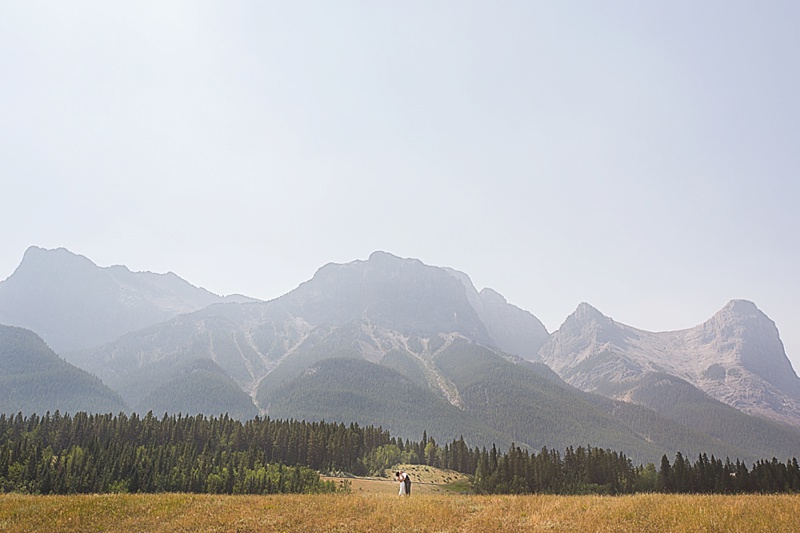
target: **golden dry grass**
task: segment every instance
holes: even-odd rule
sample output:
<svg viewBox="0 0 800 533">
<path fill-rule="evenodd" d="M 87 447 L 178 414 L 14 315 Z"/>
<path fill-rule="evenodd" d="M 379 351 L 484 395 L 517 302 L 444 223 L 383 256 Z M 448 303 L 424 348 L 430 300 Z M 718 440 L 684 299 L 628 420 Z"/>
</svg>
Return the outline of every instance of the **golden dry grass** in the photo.
<svg viewBox="0 0 800 533">
<path fill-rule="evenodd" d="M 343 532 L 469 532 L 473 531 L 510 532 L 524 531 L 541 532 L 800 532 L 800 497 L 788 495 L 768 496 L 730 496 L 644 495 L 613 497 L 585 496 L 473 496 L 426 494 L 404 498 L 391 494 L 354 494 L 249 496 L 222 496 L 185 494 L 40 496 L 0 495 L 0 532 L 77 532 L 100 531 L 173 532 L 277 532 L 312 531 Z"/>
<path fill-rule="evenodd" d="M 376 494 L 397 495 L 399 491 L 398 483 L 393 480 L 377 478 L 352 478 L 347 480 L 350 484 L 350 489 L 352 493 L 364 494 Z M 445 486 L 441 485 L 415 483 L 412 488 L 412 492 L 413 496 L 427 494 L 446 494 L 450 492 Z M 322 480 L 333 481 L 338 485 L 342 483 L 343 479 L 322 476 Z"/>
</svg>

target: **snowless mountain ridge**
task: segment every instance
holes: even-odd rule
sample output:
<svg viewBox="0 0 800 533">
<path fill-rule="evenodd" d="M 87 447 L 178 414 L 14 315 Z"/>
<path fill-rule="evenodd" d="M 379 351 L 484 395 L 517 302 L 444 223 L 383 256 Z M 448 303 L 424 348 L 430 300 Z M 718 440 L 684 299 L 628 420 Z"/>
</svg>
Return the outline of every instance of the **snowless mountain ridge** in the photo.
<svg viewBox="0 0 800 533">
<path fill-rule="evenodd" d="M 366 259 L 343 264 L 326 264 L 293 292 L 266 303 L 248 299 L 223 307 L 211 304 L 226 300 L 189 284 L 174 274 L 133 273 L 121 266 L 103 268 L 65 249 L 47 250 L 31 246 L 18 270 L 0 285 L 0 322 L 17 323 L 39 332 L 53 340 L 60 334 L 61 344 L 87 347 L 86 338 L 113 334 L 115 339 L 105 350 L 76 353 L 74 362 L 111 381 L 126 381 L 126 373 L 153 363 L 203 355 L 219 365 L 243 390 L 254 396 L 263 379 L 305 345 L 324 346 L 335 329 L 352 323 L 360 324 L 356 348 L 368 360 L 379 360 L 393 349 L 421 362 L 433 390 L 448 391 L 452 387 L 435 379 L 436 369 L 417 347 L 409 349 L 408 338 L 428 339 L 451 333 L 504 353 L 547 364 L 567 382 L 583 390 L 625 400 L 633 399 L 632 392 L 644 376 L 659 373 L 677 376 L 719 400 L 743 411 L 800 426 L 800 382 L 787 358 L 774 323 L 751 302 L 734 299 L 704 324 L 680 331 L 654 333 L 619 324 L 585 302 L 551 335 L 534 315 L 507 302 L 503 296 L 489 288 L 478 291 L 466 274 L 449 268 L 435 267 L 380 251 Z M 137 331 L 149 322 L 153 329 L 120 338 L 121 334 Z M 444 395 L 457 403 L 457 389 Z M 69 313 L 78 301 L 82 313 Z"/>
<path fill-rule="evenodd" d="M 192 285 L 173 273 L 132 272 L 125 266 L 100 267 L 84 256 L 75 254 L 64 248 L 50 250 L 31 246 L 26 251 L 20 264 L 11 276 L 0 283 L 0 323 L 30 329 L 36 332 L 57 352 L 93 347 L 116 339 L 125 333 L 165 321 L 179 315 L 196 311 L 217 302 L 246 302 L 255 300 L 238 295 L 223 297 Z"/>
<path fill-rule="evenodd" d="M 614 321 L 586 303 L 582 303 L 551 336 L 539 353 L 540 359 L 569 383 L 585 391 L 597 392 L 618 399 L 627 400 L 641 378 L 651 373 L 665 373 L 681 378 L 715 398 L 742 411 L 795 425 L 800 425 L 800 382 L 787 357 L 776 326 L 754 303 L 744 300 L 732 300 L 716 314 L 704 323 L 689 329 L 657 333 L 640 330 Z"/>
</svg>

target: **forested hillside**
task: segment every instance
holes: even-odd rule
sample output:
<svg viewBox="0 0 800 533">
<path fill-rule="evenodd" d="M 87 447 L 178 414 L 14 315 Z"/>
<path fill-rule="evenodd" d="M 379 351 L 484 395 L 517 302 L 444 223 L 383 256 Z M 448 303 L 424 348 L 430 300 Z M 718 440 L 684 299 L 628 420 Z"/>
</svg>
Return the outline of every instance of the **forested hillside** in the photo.
<svg viewBox="0 0 800 533">
<path fill-rule="evenodd" d="M 496 430 L 489 424 L 456 407 L 424 387 L 414 383 L 393 369 L 354 358 L 326 359 L 311 367 L 296 379 L 281 387 L 275 394 L 275 401 L 270 404 L 270 415 L 281 418 L 292 418 L 313 421 L 357 422 L 362 425 L 381 425 L 402 436 L 420 435 L 427 429 L 434 429 L 443 440 L 457 439 L 460 435 L 470 435 L 471 441 L 479 445 L 489 445 L 496 442 L 511 442 L 509 434 Z"/>
<path fill-rule="evenodd" d="M 141 414 L 149 411 L 158 412 L 213 415 L 227 415 L 233 418 L 243 420 L 252 418 L 258 414 L 258 410 L 253 403 L 251 398 L 229 378 L 215 362 L 207 359 L 200 359 L 179 365 L 179 369 L 170 371 L 168 381 L 163 381 L 154 376 L 153 382 L 158 384 L 149 391 L 136 405 L 135 410 Z"/>
<path fill-rule="evenodd" d="M 26 329 L 0 325 L 0 411 L 11 415 L 20 411 L 27 414 L 38 413 L 60 409 L 66 412 L 118 412 L 127 408 L 121 398 L 98 379 L 60 359 L 36 334 Z"/>
<path fill-rule="evenodd" d="M 696 431 L 701 431 L 721 441 L 734 444 L 743 450 L 762 450 L 761 456 L 765 450 L 771 450 L 771 455 L 788 456 L 797 453 L 800 436 L 798 429 L 776 421 L 748 415 L 709 396 L 704 392 L 679 378 L 664 374 L 652 373 L 642 378 L 630 394 L 630 401 L 656 411 L 686 427 Z"/>
<path fill-rule="evenodd" d="M 459 390 L 467 411 L 519 444 L 525 444 L 530 449 L 550 448 L 561 449 L 590 442 L 605 448 L 624 450 L 627 455 L 641 462 L 654 461 L 665 453 L 672 454 L 676 450 L 687 450 L 692 453 L 710 450 L 719 455 L 724 454 L 753 460 L 772 452 L 770 447 L 740 448 L 639 406 L 617 402 L 587 393 L 581 394 L 558 378 L 544 365 L 525 362 L 514 364 L 479 346 L 463 343 L 454 343 L 437 357 L 436 364 Z"/>
</svg>

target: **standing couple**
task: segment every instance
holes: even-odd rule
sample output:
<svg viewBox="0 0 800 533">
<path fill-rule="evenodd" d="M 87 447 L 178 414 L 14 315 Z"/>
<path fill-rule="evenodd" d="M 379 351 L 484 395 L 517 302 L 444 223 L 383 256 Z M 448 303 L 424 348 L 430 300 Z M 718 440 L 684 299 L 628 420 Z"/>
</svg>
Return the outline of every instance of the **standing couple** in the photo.
<svg viewBox="0 0 800 533">
<path fill-rule="evenodd" d="M 397 471 L 396 474 L 396 479 L 400 484 L 399 495 L 403 495 L 410 496 L 411 492 L 411 481 L 409 475 L 403 471 Z"/>
</svg>

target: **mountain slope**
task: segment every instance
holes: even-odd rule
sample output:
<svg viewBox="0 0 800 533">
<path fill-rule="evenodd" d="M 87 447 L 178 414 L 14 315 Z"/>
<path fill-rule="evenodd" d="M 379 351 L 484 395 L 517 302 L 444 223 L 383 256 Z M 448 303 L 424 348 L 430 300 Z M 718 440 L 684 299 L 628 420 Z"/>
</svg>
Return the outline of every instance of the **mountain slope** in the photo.
<svg viewBox="0 0 800 533">
<path fill-rule="evenodd" d="M 540 345 L 544 329 L 532 315 L 512 306 L 491 290 L 477 292 L 464 274 L 376 251 L 368 260 L 323 266 L 314 277 L 286 295 L 268 302 L 215 304 L 126 335 L 109 344 L 74 354 L 75 359 L 117 389 L 130 405 L 143 406 L 150 401 L 182 410 L 193 403 L 185 369 L 201 363 L 210 365 L 197 375 L 219 380 L 210 390 L 229 391 L 232 382 L 256 401 L 263 414 L 330 420 L 346 416 L 379 423 L 400 437 L 419 438 L 420 427 L 438 439 L 437 431 L 455 431 L 454 427 L 441 422 L 444 413 L 464 426 L 463 434 L 470 443 L 493 437 L 531 446 L 563 447 L 587 444 L 615 449 L 641 461 L 656 461 L 664 454 L 703 452 L 746 459 L 781 455 L 799 439 L 795 433 L 776 432 L 773 441 L 705 430 L 702 417 L 711 413 L 719 420 L 735 420 L 741 431 L 764 432 L 776 426 L 755 425 L 746 414 L 723 410 L 703 393 L 695 399 L 701 407 L 694 415 L 687 409 L 685 419 L 634 393 L 642 379 L 669 366 L 673 354 L 679 355 L 686 338 L 666 338 L 617 324 L 585 304 L 538 351 L 565 380 L 616 399 L 588 394 L 569 385 L 545 365 L 524 360 L 516 351 L 532 359 L 531 347 Z M 415 398 L 437 398 L 402 404 L 402 415 L 392 412 L 391 381 Z M 669 340 L 661 359 L 652 360 L 649 354 Z M 623 403 L 622 399 L 638 400 L 642 405 Z"/>
<path fill-rule="evenodd" d="M 59 353 L 99 345 L 114 340 L 124 334 L 171 318 L 179 314 L 195 311 L 216 302 L 222 302 L 223 298 L 203 289 L 195 287 L 172 273 L 132 272 L 123 266 L 100 268 L 85 257 L 74 254 L 63 248 L 53 250 L 31 247 L 25 252 L 22 262 L 9 278 L 0 283 L 0 322 L 33 330 Z M 238 301 L 250 300 L 243 297 L 234 297 Z"/>
<path fill-rule="evenodd" d="M 355 356 L 320 360 L 272 392 L 269 413 L 273 417 L 349 422 L 378 425 L 403 438 L 413 438 L 424 431 L 441 441 L 464 436 L 471 445 L 507 447 L 512 443 L 537 450 L 544 446 L 555 449 L 584 444 L 622 450 L 636 462 L 655 462 L 664 454 L 673 455 L 677 449 L 689 454 L 705 453 L 755 460 L 774 448 L 767 447 L 736 447 L 699 431 L 688 428 L 643 407 L 581 393 L 557 378 L 544 365 L 503 357 L 463 339 L 456 339 L 435 357 L 437 366 L 459 392 L 458 406 L 382 364 L 371 363 Z"/>
<path fill-rule="evenodd" d="M 797 454 L 800 441 L 800 431 L 793 427 L 757 416 L 749 416 L 732 407 L 712 398 L 686 381 L 667 374 L 651 373 L 644 376 L 628 394 L 629 401 L 648 407 L 687 427 L 703 432 L 724 442 L 735 443 L 737 447 L 753 452 L 760 452 L 760 458 L 766 458 L 770 456 L 792 457 Z"/>
<path fill-rule="evenodd" d="M 151 384 L 146 395 L 135 406 L 135 411 L 142 413 L 152 411 L 157 414 L 170 413 L 181 413 L 190 415 L 203 414 L 209 416 L 217 416 L 226 414 L 235 419 L 244 420 L 254 418 L 259 413 L 250 397 L 212 361 L 201 359 L 191 362 L 169 372 L 169 380 L 156 380 L 155 387 Z"/>
<path fill-rule="evenodd" d="M 442 332 L 455 332 L 481 343 L 490 343 L 491 339 L 483 323 L 467 298 L 463 285 L 441 268 L 429 266 L 415 259 L 403 259 L 384 252 L 375 252 L 365 261 L 354 261 L 345 265 L 329 264 L 319 269 L 313 278 L 286 295 L 272 302 L 273 311 L 301 317 L 313 325 L 341 325 L 364 318 L 374 324 L 400 332 L 425 336 Z"/>
<path fill-rule="evenodd" d="M 521 361 L 515 364 L 478 346 L 455 342 L 436 357 L 436 364 L 455 384 L 468 411 L 482 419 L 488 420 L 495 428 L 511 435 L 515 441 L 528 443 L 537 449 L 544 446 L 559 449 L 589 441 L 595 446 L 623 449 L 633 456 L 653 456 L 658 454 L 659 449 L 635 435 L 605 412 L 586 401 L 575 389 L 540 375 L 532 365 Z"/>
<path fill-rule="evenodd" d="M 494 357 L 480 346 L 461 346 L 454 344 L 451 349 L 444 351 L 437 360 L 437 364 L 451 378 L 458 388 L 468 411 L 486 420 L 496 430 L 509 433 L 515 442 L 527 442 L 537 449 L 543 446 L 558 449 L 584 444 L 623 451 L 636 462 L 656 462 L 663 454 L 672 455 L 677 451 L 693 454 L 703 452 L 752 460 L 773 453 L 774 447 L 740 447 L 679 423 L 642 406 L 607 399 L 598 395 L 582 393 L 553 376 L 545 365 Z"/>
<path fill-rule="evenodd" d="M 344 265 L 330 264 L 320 268 L 313 278 L 284 296 L 269 302 L 217 304 L 126 335 L 104 346 L 67 354 L 70 360 L 96 374 L 136 406 L 147 389 L 148 367 L 171 368 L 183 361 L 205 358 L 213 361 L 246 392 L 253 394 L 258 390 L 259 402 L 265 409 L 269 402 L 268 392 L 322 359 L 355 353 L 377 363 L 389 354 L 389 361 L 419 383 L 423 378 L 435 391 L 441 388 L 418 355 L 425 350 L 421 343 L 428 338 L 438 339 L 439 333 L 461 335 L 476 342 L 492 345 L 493 340 L 467 296 L 464 285 L 444 269 L 428 266 L 416 260 L 398 258 L 384 252 L 376 252 L 366 261 L 356 261 Z M 532 315 L 526 314 L 535 325 L 539 322 Z"/>
<path fill-rule="evenodd" d="M 663 373 L 682 379 L 716 399 L 744 412 L 800 427 L 800 382 L 786 356 L 775 324 L 750 302 L 734 299 L 705 323 L 687 330 L 653 333 L 640 330 L 615 322 L 587 304 L 581 304 L 540 350 L 541 360 L 550 366 L 566 381 L 583 390 L 596 392 L 618 399 L 633 399 L 628 395 L 648 373 Z"/>
<path fill-rule="evenodd" d="M 0 325 L 0 411 L 9 414 L 20 412 L 28 414 L 60 411 L 64 413 L 83 411 L 101 413 L 116 413 L 126 410 L 126 406 L 117 394 L 101 383 L 98 379 L 60 359 L 35 333 L 22 328 Z"/>
<path fill-rule="evenodd" d="M 486 327 L 491 339 L 491 345 L 496 347 L 505 352 L 514 354 L 529 360 L 538 360 L 538 351 L 550 336 L 541 321 L 529 312 L 508 303 L 502 295 L 491 289 L 485 288 L 478 292 L 467 275 L 454 269 L 444 268 L 444 270 L 464 284 L 468 300 Z"/>
<path fill-rule="evenodd" d="M 275 394 L 276 400 L 270 405 L 270 417 L 321 420 L 381 426 L 393 435 L 407 438 L 427 432 L 443 443 L 469 434 L 469 444 L 491 446 L 492 443 L 510 443 L 508 436 L 491 428 L 482 421 L 459 409 L 425 387 L 413 383 L 397 372 L 385 366 L 354 358 L 335 358 L 324 360 L 308 368 L 298 377 L 282 385 Z"/>
</svg>

